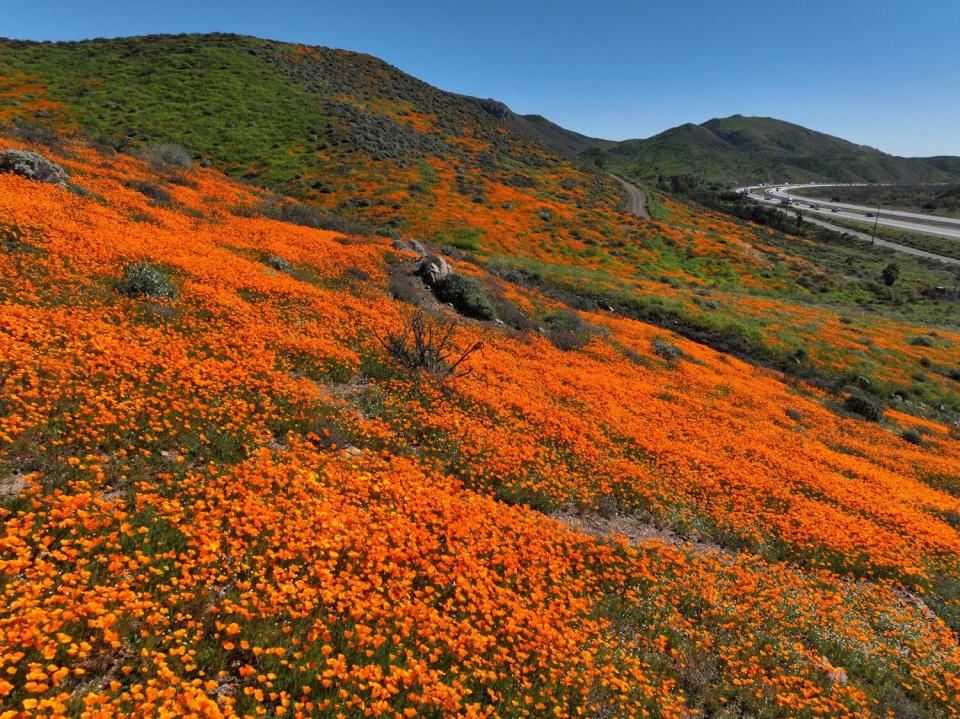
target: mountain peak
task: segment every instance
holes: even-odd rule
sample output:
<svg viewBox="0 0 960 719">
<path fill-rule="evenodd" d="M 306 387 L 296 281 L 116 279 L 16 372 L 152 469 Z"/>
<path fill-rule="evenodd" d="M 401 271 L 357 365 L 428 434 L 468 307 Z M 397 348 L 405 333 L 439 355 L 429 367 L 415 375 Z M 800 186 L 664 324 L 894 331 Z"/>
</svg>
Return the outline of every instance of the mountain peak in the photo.
<svg viewBox="0 0 960 719">
<path fill-rule="evenodd" d="M 958 179 L 950 162 L 932 162 L 924 159 L 894 157 L 868 146 L 860 145 L 777 118 L 736 114 L 723 118 L 713 118 L 698 125 L 686 123 L 644 140 L 633 140 L 620 143 L 608 151 L 616 160 L 649 176 L 664 174 L 689 174 L 729 185 L 737 185 L 776 178 L 795 181 L 879 182 L 886 181 L 946 181 Z"/>
</svg>

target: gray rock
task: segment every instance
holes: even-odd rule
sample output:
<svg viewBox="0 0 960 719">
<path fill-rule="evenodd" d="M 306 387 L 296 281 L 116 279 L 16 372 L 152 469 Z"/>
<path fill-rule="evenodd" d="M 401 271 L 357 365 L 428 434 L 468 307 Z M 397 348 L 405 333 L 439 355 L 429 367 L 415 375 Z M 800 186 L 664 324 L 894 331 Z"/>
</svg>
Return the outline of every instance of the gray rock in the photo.
<svg viewBox="0 0 960 719">
<path fill-rule="evenodd" d="M 68 174 L 63 168 L 36 153 L 11 149 L 0 152 L 0 172 L 14 173 L 35 181 L 54 184 L 64 187 L 68 180 Z"/>
<path fill-rule="evenodd" d="M 414 251 L 418 253 L 422 257 L 427 257 L 428 253 L 425 247 L 419 241 L 414 239 L 415 240 L 410 240 L 410 245 Z"/>
<path fill-rule="evenodd" d="M 434 256 L 426 256 L 417 262 L 415 269 L 416 273 L 421 277 L 426 284 L 431 286 L 440 280 L 450 275 L 451 271 L 447 262 L 442 258 Z"/>
</svg>

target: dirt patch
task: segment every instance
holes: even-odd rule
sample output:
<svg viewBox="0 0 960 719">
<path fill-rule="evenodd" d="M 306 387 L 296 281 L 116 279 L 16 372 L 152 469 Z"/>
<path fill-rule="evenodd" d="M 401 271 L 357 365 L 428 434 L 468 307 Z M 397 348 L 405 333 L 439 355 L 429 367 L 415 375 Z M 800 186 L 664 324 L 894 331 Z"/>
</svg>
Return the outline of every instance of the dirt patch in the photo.
<svg viewBox="0 0 960 719">
<path fill-rule="evenodd" d="M 369 380 L 359 374 L 345 382 L 317 382 L 318 386 L 324 394 L 338 400 L 347 402 L 351 402 L 363 393 L 369 385 Z"/>
<path fill-rule="evenodd" d="M 938 615 L 927 605 L 923 599 L 914 593 L 904 589 L 895 590 L 895 594 L 906 604 L 912 607 L 925 617 L 930 622 L 936 624 L 942 621 Z"/>
<path fill-rule="evenodd" d="M 683 538 L 674 532 L 633 516 L 624 514 L 614 514 L 608 517 L 592 512 L 579 513 L 571 511 L 561 511 L 549 515 L 572 529 L 599 538 L 604 538 L 616 535 L 623 535 L 630 543 L 635 545 L 652 541 L 656 541 L 700 554 L 713 553 L 730 553 L 716 544 Z"/>
<path fill-rule="evenodd" d="M 14 473 L 7 476 L 0 476 L 0 502 L 14 499 L 20 495 L 27 486 L 26 474 L 22 473 Z"/>
</svg>

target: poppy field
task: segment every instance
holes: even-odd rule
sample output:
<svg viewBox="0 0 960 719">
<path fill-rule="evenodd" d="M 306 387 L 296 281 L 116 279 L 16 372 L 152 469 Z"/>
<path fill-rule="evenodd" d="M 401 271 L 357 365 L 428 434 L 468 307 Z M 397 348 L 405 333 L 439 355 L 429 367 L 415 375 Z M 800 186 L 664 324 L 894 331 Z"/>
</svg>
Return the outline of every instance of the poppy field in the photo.
<svg viewBox="0 0 960 719">
<path fill-rule="evenodd" d="M 815 272 L 814 263 L 753 228 L 669 200 L 670 222 L 631 219 L 588 195 L 548 200 L 534 190 L 489 183 L 485 205 L 464 200 L 446 166 L 408 168 L 435 183 L 411 231 L 440 245 L 453 227 L 474 227 L 476 235 L 454 235 L 449 261 L 531 321 L 530 329 L 460 317 L 446 305 L 428 307 L 429 322 L 453 324 L 452 342 L 460 351 L 480 341 L 462 376 L 439 378 L 400 367 L 380 340 L 407 324 L 417 308 L 391 290 L 391 279 L 417 257 L 402 241 L 285 223 L 253 212 L 267 193 L 209 169 L 161 170 L 133 156 L 104 153 L 77 142 L 56 158 L 83 192 L 0 175 L 0 716 L 669 717 L 960 717 L 960 435 L 948 420 L 956 385 L 941 369 L 960 365 L 960 333 L 902 315 L 810 302 L 794 273 Z M 873 422 L 846 410 L 832 382 L 851 375 L 873 384 L 911 390 Z M 752 326 L 751 343 L 727 352 L 715 335 L 675 319 L 733 306 Z M 572 347 L 560 347 L 543 328 L 568 315 L 582 338 Z M 646 238 L 620 246 L 591 243 L 590 221 L 616 223 L 616 237 Z M 129 285 L 132 266 L 146 267 L 165 290 L 154 294 Z M 623 300 L 654 295 L 672 315 Z M 774 361 L 783 356 L 804 370 L 786 371 Z M 10 138 L 4 146 L 45 151 Z"/>
</svg>

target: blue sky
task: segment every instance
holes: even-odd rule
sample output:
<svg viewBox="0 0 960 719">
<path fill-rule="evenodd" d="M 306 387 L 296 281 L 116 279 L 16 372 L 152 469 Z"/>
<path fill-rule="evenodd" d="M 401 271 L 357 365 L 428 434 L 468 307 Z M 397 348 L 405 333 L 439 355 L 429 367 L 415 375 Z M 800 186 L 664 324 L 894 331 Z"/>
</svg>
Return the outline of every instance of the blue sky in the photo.
<svg viewBox="0 0 960 719">
<path fill-rule="evenodd" d="M 960 3 L 956 0 L 810 0 L 791 2 L 722 2 L 715 0 L 552 2 L 389 2 L 354 0 L 287 0 L 253 1 L 171 0 L 149 3 L 114 0 L 0 0 L 0 37 L 60 40 L 165 32 L 227 31 L 372 53 L 443 89 L 503 100 L 518 112 L 542 114 L 562 125 L 587 134 L 614 139 L 649 136 L 673 126 L 737 113 L 777 117 L 902 155 L 960 154 Z"/>
</svg>

